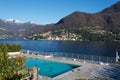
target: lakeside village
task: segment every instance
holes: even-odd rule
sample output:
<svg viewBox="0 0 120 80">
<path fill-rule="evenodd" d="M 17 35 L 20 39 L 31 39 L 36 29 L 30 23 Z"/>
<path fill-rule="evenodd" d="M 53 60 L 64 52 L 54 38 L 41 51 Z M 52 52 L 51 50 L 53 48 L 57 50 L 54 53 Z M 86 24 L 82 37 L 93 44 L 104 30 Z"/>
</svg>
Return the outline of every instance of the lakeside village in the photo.
<svg viewBox="0 0 120 80">
<path fill-rule="evenodd" d="M 71 33 L 63 31 L 62 32 L 57 34 L 57 33 L 54 34 L 50 31 L 45 33 L 39 34 L 34 34 L 30 36 L 26 37 L 24 37 L 24 39 L 28 39 L 37 40 L 43 39 L 52 40 L 71 40 L 76 41 L 74 40 L 84 41 L 84 37 L 83 39 L 82 35 L 77 34 L 73 33 Z M 88 41 L 89 41 L 89 40 L 88 39 Z"/>
<path fill-rule="evenodd" d="M 44 39 L 49 40 L 70 40 L 77 41 L 75 40 L 82 41 L 120 41 L 120 33 L 116 33 L 116 34 L 112 32 L 104 30 L 104 29 L 97 27 L 91 27 L 87 28 L 89 27 L 85 27 L 83 28 L 79 28 L 77 32 L 76 30 L 71 31 L 64 29 L 57 30 L 53 30 L 49 31 L 51 30 L 44 32 L 34 32 L 23 34 L 27 31 L 24 30 L 23 32 L 16 32 L 13 34 L 8 33 L 4 34 L 1 34 L 0 38 L 1 36 L 1 38 L 10 39 L 12 38 L 17 39 L 23 39 L 38 40 Z"/>
<path fill-rule="evenodd" d="M 75 31 L 71 32 L 67 30 L 64 29 L 52 31 L 48 31 L 43 33 L 35 33 L 28 36 L 25 36 L 24 39 L 41 40 L 40 39 L 55 40 L 71 40 L 76 41 L 74 40 L 83 41 L 103 41 L 108 40 L 109 41 L 110 40 L 115 41 L 119 41 L 120 34 L 115 34 L 111 32 L 101 29 L 92 27 L 93 28 L 89 27 L 91 28 L 87 28 L 81 29 L 83 28 L 78 29 L 81 31 Z M 88 30 L 88 32 L 83 31 L 85 30 Z"/>
<path fill-rule="evenodd" d="M 28 36 L 23 35 L 19 34 L 16 36 L 15 37 L 11 35 L 7 34 L 1 36 L 1 39 L 12 39 L 10 38 L 19 39 L 24 39 L 37 40 L 45 39 L 50 40 L 71 40 L 75 41 L 76 40 L 83 41 L 82 37 L 83 36 L 72 33 L 59 35 L 52 35 L 51 32 L 45 32 L 47 33 L 37 34 L 36 33 Z"/>
<path fill-rule="evenodd" d="M 107 73 L 109 72 L 114 73 L 118 72 L 119 73 L 119 69 L 118 69 L 120 62 L 120 58 L 118 54 L 118 50 L 116 50 L 116 63 L 106 63 L 105 66 L 103 62 L 95 63 L 90 63 L 93 62 L 93 58 L 91 62 L 87 60 L 83 59 L 84 60 L 75 59 L 68 57 L 70 58 L 63 56 L 59 56 L 55 57 L 55 56 L 50 54 L 42 55 L 38 53 L 32 53 L 29 51 L 28 50 L 24 52 L 20 52 L 22 48 L 20 45 L 12 44 L 0 44 L 0 66 L 2 66 L 0 72 L 0 80 L 69 80 L 79 80 L 83 79 L 87 80 L 92 78 L 94 80 L 97 76 L 101 79 L 98 80 L 112 80 L 108 78 L 116 78 L 116 80 L 120 78 L 119 74 L 111 74 L 114 77 L 110 77 L 109 75 L 111 75 Z M 81 65 L 81 66 L 65 73 L 55 77 L 56 78 L 45 77 L 38 75 L 38 71 L 39 69 L 35 67 L 30 68 L 26 68 L 25 64 L 26 60 L 26 57 L 32 57 L 37 59 L 37 60 L 41 59 L 50 60 L 61 62 L 72 64 L 77 64 Z M 101 76 L 100 76 L 102 70 L 104 71 L 104 69 L 108 70 L 110 70 L 106 72 L 102 72 L 103 73 L 106 73 Z M 113 67 L 116 69 L 112 70 L 110 69 L 113 69 L 109 67 Z M 99 70 L 96 74 L 95 70 Z M 93 74 L 95 75 L 90 75 Z"/>
</svg>

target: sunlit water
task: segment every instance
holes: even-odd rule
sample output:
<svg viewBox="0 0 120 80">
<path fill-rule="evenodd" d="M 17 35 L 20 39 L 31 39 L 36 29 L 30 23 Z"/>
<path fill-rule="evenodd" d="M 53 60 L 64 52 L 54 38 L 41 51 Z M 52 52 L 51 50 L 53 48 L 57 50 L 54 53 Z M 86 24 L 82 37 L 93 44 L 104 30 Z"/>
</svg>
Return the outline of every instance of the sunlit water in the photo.
<svg viewBox="0 0 120 80">
<path fill-rule="evenodd" d="M 120 42 L 88 42 L 72 41 L 56 41 L 52 40 L 54 41 L 50 40 L 24 40 L 8 39 L 0 39 L 0 43 L 6 42 L 9 43 L 13 43 L 22 45 L 24 51 L 25 50 L 41 51 L 46 52 L 65 52 L 77 54 L 95 55 L 100 56 L 104 56 L 115 57 L 115 50 L 118 49 L 120 53 Z"/>
</svg>

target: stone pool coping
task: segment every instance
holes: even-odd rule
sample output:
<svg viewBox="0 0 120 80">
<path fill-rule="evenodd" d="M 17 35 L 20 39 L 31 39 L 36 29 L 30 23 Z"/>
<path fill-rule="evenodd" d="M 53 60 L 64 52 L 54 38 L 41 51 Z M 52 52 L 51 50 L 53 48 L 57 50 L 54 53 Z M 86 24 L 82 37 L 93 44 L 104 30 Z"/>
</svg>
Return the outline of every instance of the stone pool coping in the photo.
<svg viewBox="0 0 120 80">
<path fill-rule="evenodd" d="M 82 60 L 77 60 L 76 58 L 76 60 L 69 58 L 56 57 L 54 58 L 55 57 L 45 58 L 45 57 L 41 55 L 37 55 L 31 54 L 33 55 L 29 54 L 25 54 L 24 56 L 36 58 L 48 60 L 53 60 L 54 61 L 68 63 L 68 64 L 81 65 L 81 66 L 70 71 L 64 73 L 53 78 L 47 77 L 41 77 L 41 79 L 39 80 L 71 80 L 80 79 L 78 78 L 83 79 L 92 79 L 95 77 L 92 75 L 92 71 L 93 71 L 101 67 L 103 65 L 100 65 L 96 63 L 85 62 Z"/>
</svg>

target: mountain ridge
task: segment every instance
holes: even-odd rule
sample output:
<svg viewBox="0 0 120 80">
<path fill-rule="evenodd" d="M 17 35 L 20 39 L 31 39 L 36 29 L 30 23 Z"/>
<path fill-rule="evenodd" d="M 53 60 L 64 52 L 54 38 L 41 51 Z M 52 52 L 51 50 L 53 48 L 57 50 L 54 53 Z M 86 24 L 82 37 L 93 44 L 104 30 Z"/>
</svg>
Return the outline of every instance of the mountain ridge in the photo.
<svg viewBox="0 0 120 80">
<path fill-rule="evenodd" d="M 34 25 L 31 27 L 27 27 L 27 30 L 25 30 L 24 35 L 25 36 L 28 38 L 29 37 L 36 35 L 38 36 L 43 34 L 47 32 L 47 33 L 49 32 L 50 34 L 46 36 L 43 37 L 48 38 L 48 36 L 59 37 L 64 36 L 62 35 L 66 35 L 63 37 L 69 38 L 68 34 L 72 34 L 71 37 L 74 33 L 74 35 L 78 36 L 78 41 L 79 39 L 86 40 L 94 40 L 94 36 L 96 38 L 95 40 L 102 40 L 106 39 L 104 40 L 112 39 L 113 41 L 113 38 L 118 38 L 120 41 L 120 34 L 119 36 L 120 28 L 120 20 L 119 22 L 120 16 L 120 0 L 119 2 L 101 11 L 97 13 L 89 13 L 76 11 L 66 16 L 61 19 L 56 23 L 55 24 L 41 25 Z M 0 27 L 1 25 L 1 20 L 0 22 Z M 32 24 L 28 25 L 31 26 L 31 25 Z"/>
<path fill-rule="evenodd" d="M 120 12 L 120 1 L 118 1 L 118 2 L 107 8 L 101 11 L 100 13 L 113 13 Z"/>
<path fill-rule="evenodd" d="M 51 30 L 55 35 L 53 36 L 55 36 L 57 35 L 55 34 L 60 34 L 58 35 L 57 36 L 61 36 L 63 33 L 63 31 L 66 31 L 70 33 L 71 34 L 75 34 L 80 38 L 77 40 L 81 39 L 81 37 L 78 36 L 82 36 L 82 40 L 84 39 L 85 40 L 117 40 L 115 39 L 120 40 L 120 33 L 119 35 L 120 29 L 120 20 L 119 22 L 120 16 L 120 1 L 117 3 L 116 3 L 109 7 L 99 12 L 95 13 L 88 13 L 76 11 L 72 13 L 71 14 L 66 16 L 61 19 L 54 25 L 52 30 Z M 48 31 L 50 31 L 49 29 Z M 66 35 L 65 33 L 64 35 Z"/>
<path fill-rule="evenodd" d="M 105 9 L 100 12 L 96 13 L 88 13 L 76 11 L 69 15 L 63 18 L 59 21 L 58 21 L 57 25 L 58 24 L 62 23 L 60 22 L 64 23 L 62 22 L 66 23 L 64 22 L 69 23 L 70 21 L 71 24 L 74 23 L 78 25 L 84 25 L 88 23 L 89 24 L 97 25 L 96 24 L 99 26 L 103 27 L 107 26 L 104 24 L 110 24 L 107 22 L 112 21 L 110 22 L 114 21 L 116 19 L 117 19 L 116 21 L 118 21 L 117 17 L 118 18 L 119 16 L 120 18 L 120 0 L 118 3 L 114 4 L 111 6 Z M 120 24 L 120 22 L 119 24 L 120 20 L 119 22 L 116 23 L 119 23 L 118 27 Z M 113 20 L 111 20 L 114 18 L 115 16 L 115 19 Z M 109 21 L 105 19 L 108 19 L 109 17 Z"/>
</svg>

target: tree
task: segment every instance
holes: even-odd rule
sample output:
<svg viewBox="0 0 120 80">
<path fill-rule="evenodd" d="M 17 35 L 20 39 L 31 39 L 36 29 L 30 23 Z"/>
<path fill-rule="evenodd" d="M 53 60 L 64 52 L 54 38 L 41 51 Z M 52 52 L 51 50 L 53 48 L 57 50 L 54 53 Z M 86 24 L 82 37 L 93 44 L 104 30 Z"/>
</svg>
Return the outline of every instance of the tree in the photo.
<svg viewBox="0 0 120 80">
<path fill-rule="evenodd" d="M 9 52 L 11 48 L 12 50 L 13 46 L 15 49 L 11 51 L 19 51 L 20 50 L 20 46 L 18 45 L 3 44 L 0 44 L 0 80 L 19 80 L 27 75 L 24 71 L 26 70 L 25 65 L 26 64 L 24 64 L 26 59 L 24 57 L 10 58 L 8 54 L 8 50 Z"/>
</svg>

